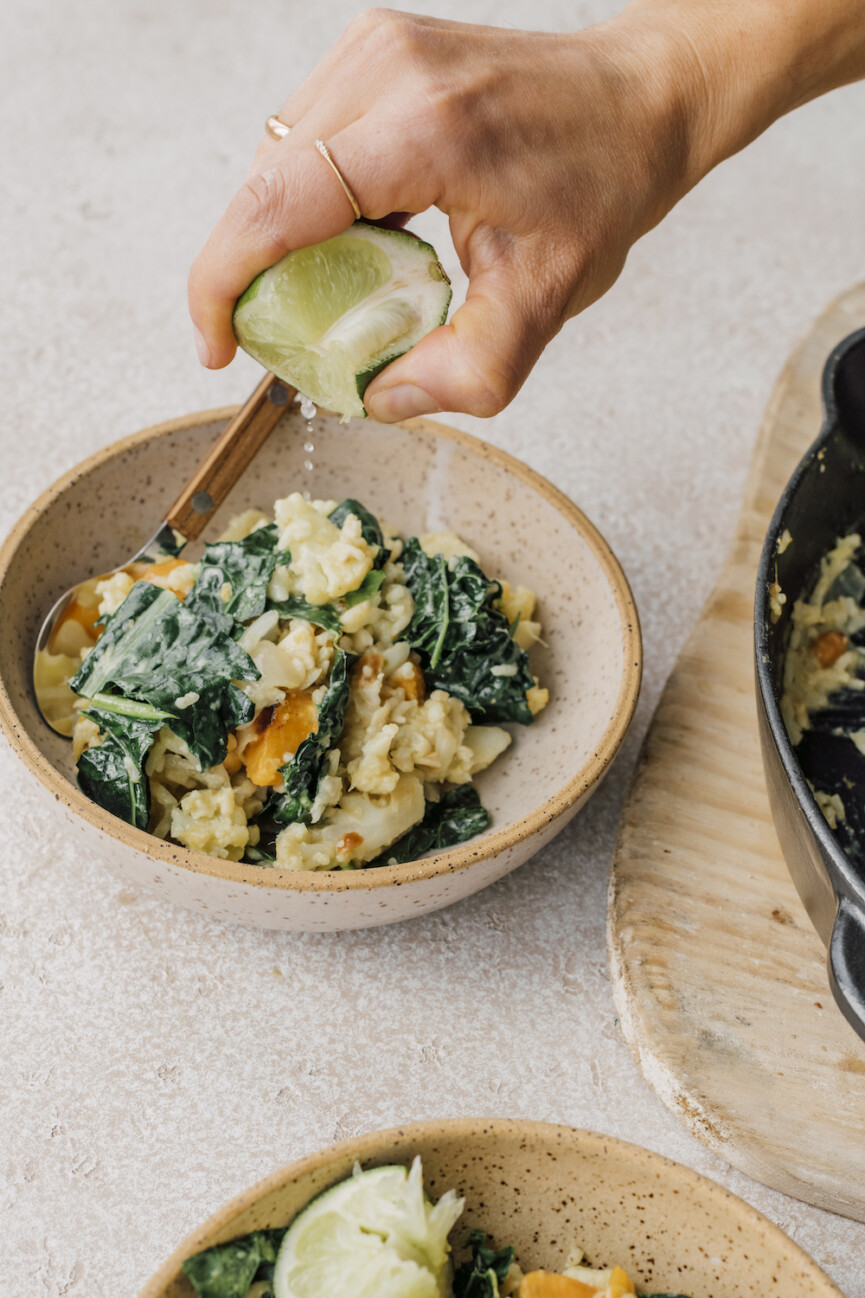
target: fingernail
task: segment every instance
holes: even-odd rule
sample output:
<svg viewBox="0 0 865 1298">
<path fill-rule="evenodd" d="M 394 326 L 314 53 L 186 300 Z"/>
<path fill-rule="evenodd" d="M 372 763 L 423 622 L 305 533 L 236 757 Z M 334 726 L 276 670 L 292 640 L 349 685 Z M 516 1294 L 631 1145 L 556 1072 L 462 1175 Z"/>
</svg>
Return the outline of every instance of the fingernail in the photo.
<svg viewBox="0 0 865 1298">
<path fill-rule="evenodd" d="M 195 345 L 199 360 L 202 366 L 210 367 L 210 351 L 207 342 L 197 327 L 193 326 L 193 330 Z"/>
<path fill-rule="evenodd" d="M 438 413 L 441 409 L 434 399 L 420 388 L 410 384 L 398 384 L 390 388 L 372 394 L 366 403 L 368 412 L 372 417 L 385 422 L 392 422 L 426 414 Z"/>
</svg>

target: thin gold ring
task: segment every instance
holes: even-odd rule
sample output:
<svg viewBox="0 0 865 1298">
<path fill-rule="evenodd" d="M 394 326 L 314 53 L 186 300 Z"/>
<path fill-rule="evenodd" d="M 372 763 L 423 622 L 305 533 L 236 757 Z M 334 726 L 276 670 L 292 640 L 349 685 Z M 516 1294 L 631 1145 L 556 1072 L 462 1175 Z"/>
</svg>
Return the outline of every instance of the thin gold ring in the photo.
<svg viewBox="0 0 865 1298">
<path fill-rule="evenodd" d="M 280 140 L 289 134 L 292 128 L 281 120 L 277 115 L 272 115 L 267 118 L 265 125 L 266 132 L 274 139 Z"/>
<path fill-rule="evenodd" d="M 354 194 L 333 158 L 326 143 L 317 138 L 314 142 L 316 148 L 334 172 L 351 205 L 356 219 L 361 219 L 362 215 L 360 207 Z"/>
</svg>

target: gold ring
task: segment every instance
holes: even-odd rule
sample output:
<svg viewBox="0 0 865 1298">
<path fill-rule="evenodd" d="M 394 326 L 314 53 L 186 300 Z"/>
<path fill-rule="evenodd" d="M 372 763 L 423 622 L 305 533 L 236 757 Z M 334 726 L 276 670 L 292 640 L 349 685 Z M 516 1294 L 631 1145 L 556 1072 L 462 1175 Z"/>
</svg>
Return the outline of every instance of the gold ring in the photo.
<svg viewBox="0 0 865 1298">
<path fill-rule="evenodd" d="M 281 120 L 277 115 L 272 115 L 267 118 L 265 125 L 266 132 L 274 139 L 280 140 L 289 134 L 292 128 Z"/>
<path fill-rule="evenodd" d="M 360 207 L 354 194 L 333 158 L 327 145 L 324 141 L 318 139 L 314 141 L 316 148 L 334 172 L 351 205 L 356 219 L 361 219 L 362 215 Z"/>
</svg>

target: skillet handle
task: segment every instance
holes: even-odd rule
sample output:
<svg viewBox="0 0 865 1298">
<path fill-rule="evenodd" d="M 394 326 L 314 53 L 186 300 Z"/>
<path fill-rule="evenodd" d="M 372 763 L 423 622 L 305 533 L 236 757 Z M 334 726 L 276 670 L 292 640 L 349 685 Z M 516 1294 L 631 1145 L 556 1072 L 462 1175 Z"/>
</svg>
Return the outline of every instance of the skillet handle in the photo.
<svg viewBox="0 0 865 1298">
<path fill-rule="evenodd" d="M 857 906 L 846 898 L 841 897 L 829 945 L 828 960 L 830 986 L 838 1006 L 859 1036 L 865 1039 L 865 916 Z"/>
</svg>

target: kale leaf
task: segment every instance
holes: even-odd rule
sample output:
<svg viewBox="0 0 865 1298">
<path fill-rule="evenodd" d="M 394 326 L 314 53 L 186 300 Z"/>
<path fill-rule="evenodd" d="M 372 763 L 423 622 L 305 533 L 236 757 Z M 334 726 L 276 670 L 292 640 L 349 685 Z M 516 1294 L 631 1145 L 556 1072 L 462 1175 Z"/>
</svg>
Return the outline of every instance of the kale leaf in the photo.
<svg viewBox="0 0 865 1298">
<path fill-rule="evenodd" d="M 259 846 L 247 846 L 242 859 L 244 864 L 254 864 L 264 866 L 270 866 L 276 864 L 276 859 L 274 855 L 264 850 Z"/>
<path fill-rule="evenodd" d="M 223 762 L 227 753 L 227 739 L 233 732 L 253 719 L 255 708 L 249 697 L 232 683 L 219 679 L 210 686 L 202 685 L 195 703 L 176 713 L 170 724 L 171 730 L 188 745 L 189 749 L 199 761 L 204 771 Z M 252 677 L 245 670 L 242 680 L 258 679 L 259 673 L 256 667 Z"/>
<path fill-rule="evenodd" d="M 145 582 L 138 582 L 108 623 L 105 631 L 70 683 L 74 692 L 87 698 L 113 690 L 172 714 L 171 729 L 184 739 L 205 770 L 225 759 L 227 736 L 240 725 L 252 719 L 254 704 L 232 681 L 259 679 L 260 673 L 250 657 L 226 633 L 216 630 L 214 624 L 187 607 L 171 592 Z M 176 701 L 190 694 L 197 696 L 182 708 Z"/>
<path fill-rule="evenodd" d="M 164 714 L 159 713 L 149 719 L 123 714 L 114 708 L 108 709 L 91 707 L 83 713 L 96 723 L 102 733 L 101 744 L 86 749 L 79 758 L 77 766 L 78 785 L 86 795 L 110 813 L 140 829 L 147 830 L 150 811 L 149 783 L 144 771 L 144 760 L 153 742 L 154 734 L 165 722 Z"/>
<path fill-rule="evenodd" d="M 487 828 L 491 819 L 489 813 L 482 805 L 475 789 L 470 785 L 463 785 L 443 793 L 438 803 L 428 802 L 423 819 L 409 830 L 370 863 L 373 867 L 416 860 L 428 851 L 444 849 L 474 836 Z"/>
<path fill-rule="evenodd" d="M 286 1232 L 284 1228 L 253 1232 L 228 1243 L 210 1248 L 192 1256 L 182 1263 L 182 1270 L 194 1287 L 200 1298 L 244 1298 L 250 1286 L 256 1281 L 270 1282 L 279 1247 Z"/>
<path fill-rule="evenodd" d="M 276 794 L 267 804 L 266 813 L 279 823 L 309 822 L 319 783 L 325 770 L 328 753 L 342 732 L 349 695 L 349 672 L 357 656 L 337 649 L 326 692 L 319 705 L 317 730 L 304 739 L 286 765 L 281 768 L 285 786 L 284 792 Z"/>
<path fill-rule="evenodd" d="M 269 601 L 268 608 L 276 610 L 282 619 L 299 618 L 337 634 L 341 634 L 342 626 L 339 611 L 331 604 L 317 606 L 310 604 L 300 596 L 292 595 L 281 601 Z"/>
<path fill-rule="evenodd" d="M 385 579 L 382 569 L 390 556 L 390 551 L 384 547 L 382 530 L 375 516 L 357 501 L 348 498 L 336 506 L 328 518 L 337 526 L 341 528 L 349 514 L 354 514 L 360 521 L 362 535 L 369 545 L 377 547 L 373 568 L 358 587 L 344 596 L 345 606 L 350 608 L 372 597 L 379 590 Z M 277 610 L 281 618 L 300 617 L 338 635 L 342 632 L 341 614 L 334 604 L 312 605 L 299 596 L 290 596 L 283 601 L 269 601 L 267 606 Z"/>
<path fill-rule="evenodd" d="M 356 500 L 348 498 L 338 504 L 328 517 L 337 526 L 341 528 L 349 514 L 355 515 L 360 523 L 362 536 L 369 545 L 378 547 L 378 552 L 374 560 L 374 568 L 379 569 L 384 567 L 392 552 L 384 547 L 383 533 L 378 519 L 365 507 Z"/>
<path fill-rule="evenodd" d="M 403 563 L 407 585 L 414 600 L 414 613 L 405 636 L 420 654 L 426 668 L 431 671 L 438 667 L 442 657 L 450 621 L 449 583 L 447 562 L 443 555 L 427 557 L 416 538 L 409 538 L 403 551 Z"/>
<path fill-rule="evenodd" d="M 360 586 L 346 594 L 343 598 L 347 608 L 351 608 L 371 598 L 379 591 L 385 580 L 385 573 L 382 569 L 373 568 L 364 579 Z"/>
<path fill-rule="evenodd" d="M 216 629 L 226 633 L 231 631 L 233 623 L 249 621 L 265 610 L 267 588 L 277 564 L 289 562 L 289 553 L 277 551 L 278 533 L 275 523 L 255 530 L 242 540 L 207 544 L 195 584 L 185 602 L 187 609 L 212 622 Z M 223 599 L 223 591 L 227 588 L 228 599 Z"/>
<path fill-rule="evenodd" d="M 339 609 L 334 604 L 312 605 L 300 596 L 291 595 L 283 601 L 268 601 L 268 607 L 276 610 L 282 619 L 300 618 L 340 635 L 343 628 Z M 350 608 L 374 596 L 381 587 L 385 579 L 384 571 L 374 568 L 366 576 L 360 586 L 343 597 L 346 607 Z"/>
<path fill-rule="evenodd" d="M 486 1235 L 484 1231 L 476 1230 L 471 1233 L 468 1243 L 473 1257 L 456 1269 L 453 1282 L 453 1298 L 498 1298 L 500 1281 L 504 1281 L 515 1255 L 515 1249 L 511 1247 L 495 1250 L 485 1246 Z"/>
<path fill-rule="evenodd" d="M 493 605 L 501 594 L 501 585 L 487 578 L 477 563 L 466 555 L 447 562 L 442 555 L 427 556 L 415 537 L 406 542 L 401 561 L 405 570 L 406 582 L 415 602 L 415 612 L 404 636 L 419 653 L 428 686 L 445 690 L 465 703 L 474 720 L 489 722 L 512 721 L 527 725 L 534 721 L 525 693 L 535 685 L 527 653 L 516 644 L 506 616 Z"/>
</svg>

